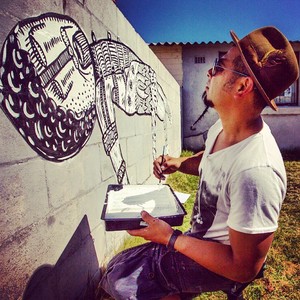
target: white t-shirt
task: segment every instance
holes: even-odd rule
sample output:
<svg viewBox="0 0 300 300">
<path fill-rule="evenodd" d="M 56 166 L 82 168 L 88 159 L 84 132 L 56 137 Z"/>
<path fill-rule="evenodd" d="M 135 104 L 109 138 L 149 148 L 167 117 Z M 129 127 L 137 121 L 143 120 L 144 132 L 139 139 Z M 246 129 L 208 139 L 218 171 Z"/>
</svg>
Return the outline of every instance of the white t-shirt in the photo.
<svg viewBox="0 0 300 300">
<path fill-rule="evenodd" d="M 210 129 L 207 138 L 205 151 L 199 167 L 200 181 L 192 218 L 192 232 L 198 232 L 205 238 L 213 239 L 225 244 L 229 244 L 229 227 L 240 232 L 251 234 L 274 232 L 278 226 L 278 218 L 282 203 L 286 193 L 286 174 L 282 156 L 267 124 L 265 122 L 261 131 L 234 145 L 210 154 L 218 134 L 222 131 L 222 125 L 219 119 Z"/>
</svg>

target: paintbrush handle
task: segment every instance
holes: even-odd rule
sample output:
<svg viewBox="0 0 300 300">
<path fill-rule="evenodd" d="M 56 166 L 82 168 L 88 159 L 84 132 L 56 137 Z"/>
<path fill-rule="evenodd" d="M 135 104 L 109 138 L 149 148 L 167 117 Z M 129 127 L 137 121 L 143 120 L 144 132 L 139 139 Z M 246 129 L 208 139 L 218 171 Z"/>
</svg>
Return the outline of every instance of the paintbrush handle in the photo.
<svg viewBox="0 0 300 300">
<path fill-rule="evenodd" d="M 162 157 L 160 165 L 161 167 L 163 165 L 164 159 L 165 145 L 163 148 Z M 159 180 L 159 185 L 161 182 L 161 177 Z"/>
</svg>

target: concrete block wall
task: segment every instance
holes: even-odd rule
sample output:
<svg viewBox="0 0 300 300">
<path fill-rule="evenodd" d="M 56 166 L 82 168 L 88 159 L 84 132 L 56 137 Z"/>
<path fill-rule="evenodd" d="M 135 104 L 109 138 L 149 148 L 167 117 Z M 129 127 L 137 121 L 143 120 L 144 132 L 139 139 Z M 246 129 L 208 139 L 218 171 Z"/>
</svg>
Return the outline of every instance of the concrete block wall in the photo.
<svg viewBox="0 0 300 300">
<path fill-rule="evenodd" d="M 99 267 L 107 262 L 126 237 L 125 232 L 105 232 L 104 223 L 100 219 L 107 186 L 117 182 L 111 162 L 104 150 L 101 131 L 97 122 L 87 144 L 76 156 L 60 163 L 51 162 L 43 158 L 30 148 L 1 109 L 0 110 L 0 240 L 0 299 L 83 299 L 87 292 L 91 282 L 96 282 L 99 278 Z M 98 39 L 106 38 L 108 30 L 113 40 L 119 40 L 133 50 L 140 59 L 154 69 L 157 75 L 157 79 L 163 89 L 171 109 L 172 123 L 168 123 L 167 129 L 170 155 L 180 155 L 181 149 L 180 86 L 126 19 L 111 0 L 46 0 L 42 1 L 32 0 L 0 0 L 0 43 L 1 47 L 8 34 L 18 21 L 50 12 L 66 15 L 74 19 L 91 43 L 91 30 Z M 157 183 L 152 174 L 152 143 L 151 120 L 150 116 L 128 116 L 116 107 L 116 119 L 123 157 L 126 162 L 129 179 L 131 184 L 148 184 Z M 164 123 L 157 121 L 157 151 L 161 152 L 164 144 Z"/>
<path fill-rule="evenodd" d="M 182 45 L 178 44 L 179 45 L 176 44 L 172 45 L 150 45 L 150 49 L 154 50 L 153 51 L 166 67 L 174 77 L 176 79 L 180 86 L 182 86 L 183 82 L 183 78 L 182 57 Z"/>
</svg>

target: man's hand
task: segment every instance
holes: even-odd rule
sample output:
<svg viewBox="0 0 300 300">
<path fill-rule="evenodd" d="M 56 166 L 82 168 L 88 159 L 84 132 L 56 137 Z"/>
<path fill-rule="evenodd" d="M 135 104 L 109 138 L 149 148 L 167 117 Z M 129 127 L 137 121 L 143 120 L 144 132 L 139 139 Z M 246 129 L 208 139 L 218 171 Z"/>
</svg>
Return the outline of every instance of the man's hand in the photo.
<svg viewBox="0 0 300 300">
<path fill-rule="evenodd" d="M 176 158 L 166 155 L 165 155 L 163 159 L 162 156 L 159 156 L 153 163 L 153 174 L 154 174 L 156 178 L 164 180 L 165 178 L 166 177 L 162 174 L 170 174 L 175 172 L 179 169 L 181 164 L 181 160 L 180 158 Z"/>
<path fill-rule="evenodd" d="M 157 218 L 152 217 L 150 214 L 145 211 L 142 211 L 141 214 L 142 218 L 148 225 L 147 227 L 140 229 L 132 230 L 128 230 L 128 233 L 133 236 L 138 236 L 150 241 L 162 244 L 167 245 L 171 236 L 173 232 L 172 228 L 169 224 L 164 221 Z"/>
<path fill-rule="evenodd" d="M 202 159 L 203 151 L 201 151 L 189 157 L 179 157 L 177 158 L 166 155 L 165 155 L 163 159 L 160 155 L 153 163 L 153 174 L 154 174 L 156 178 L 165 180 L 165 178 L 164 174 L 171 174 L 177 171 L 179 171 L 183 173 L 198 176 L 199 174 L 199 170 L 198 170 L 201 159 Z"/>
</svg>

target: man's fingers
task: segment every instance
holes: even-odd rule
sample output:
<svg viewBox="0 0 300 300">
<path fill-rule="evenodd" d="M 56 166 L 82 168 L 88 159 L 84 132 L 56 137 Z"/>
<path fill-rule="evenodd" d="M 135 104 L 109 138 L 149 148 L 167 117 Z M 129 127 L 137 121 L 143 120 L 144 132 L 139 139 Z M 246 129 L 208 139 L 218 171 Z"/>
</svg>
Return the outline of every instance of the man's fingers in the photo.
<svg viewBox="0 0 300 300">
<path fill-rule="evenodd" d="M 147 227 L 145 228 L 139 229 L 127 230 L 128 233 L 133 236 L 137 236 L 144 237 L 144 235 L 145 235 L 147 231 Z"/>
<path fill-rule="evenodd" d="M 146 221 L 143 217 L 143 215 L 145 215 L 147 220 L 147 216 L 149 221 L 151 217 L 152 219 L 153 217 L 149 216 L 151 215 L 146 212 L 147 211 L 142 211 L 141 214 L 143 221 L 145 221 L 147 223 L 146 227 L 140 229 L 136 229 L 128 230 L 127 231 L 130 235 L 135 236 L 145 237 L 145 234 L 147 234 L 148 228 L 148 223 L 149 225 L 148 221 Z"/>
<path fill-rule="evenodd" d="M 151 216 L 148 212 L 143 210 L 141 213 L 141 216 L 144 221 L 149 224 L 153 223 L 153 221 L 157 220 L 157 219 Z"/>
<path fill-rule="evenodd" d="M 144 211 L 142 211 L 141 214 L 142 219 L 149 225 L 150 225 L 158 221 L 158 219 L 151 216 L 148 212 Z M 127 230 L 128 233 L 133 236 L 145 236 L 146 233 L 147 235 L 148 227 L 144 227 L 146 228 L 131 230 Z"/>
<path fill-rule="evenodd" d="M 161 168 L 159 167 L 157 168 L 153 168 L 153 173 L 156 178 L 164 180 L 165 179 L 165 175 L 164 177 L 163 172 Z"/>
</svg>

